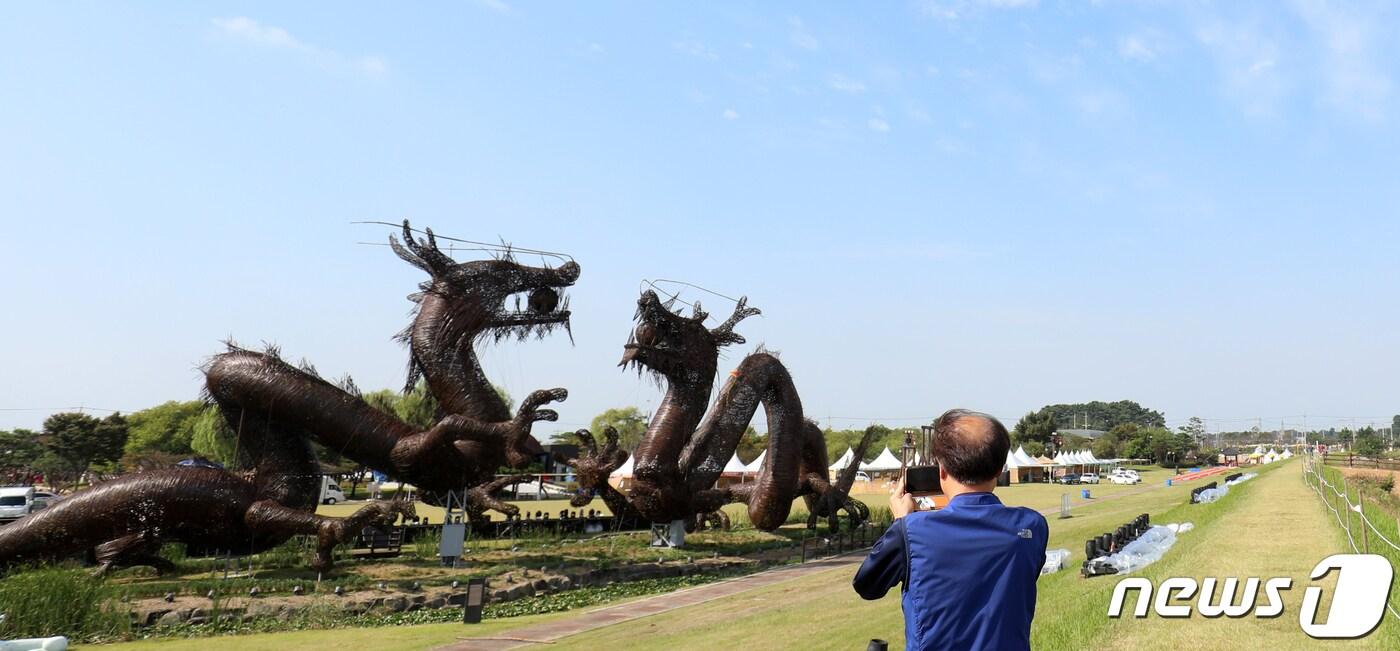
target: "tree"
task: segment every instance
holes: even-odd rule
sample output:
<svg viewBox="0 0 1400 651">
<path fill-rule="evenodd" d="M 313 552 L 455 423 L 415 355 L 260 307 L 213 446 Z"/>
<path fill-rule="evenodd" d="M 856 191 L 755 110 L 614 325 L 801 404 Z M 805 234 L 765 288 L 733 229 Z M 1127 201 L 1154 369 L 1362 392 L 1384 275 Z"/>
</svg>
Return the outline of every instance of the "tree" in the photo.
<svg viewBox="0 0 1400 651">
<path fill-rule="evenodd" d="M 1206 429 L 1203 421 L 1200 417 L 1191 416 L 1187 424 L 1183 425 L 1178 428 L 1179 432 L 1189 437 L 1191 441 L 1198 445 L 1204 441 L 1206 436 Z"/>
<path fill-rule="evenodd" d="M 128 418 L 129 436 L 124 447 L 124 454 L 134 458 L 147 453 L 161 453 L 165 455 L 185 455 L 191 453 L 195 422 L 206 407 L 202 401 L 169 401 L 160 405 L 132 413 Z"/>
<path fill-rule="evenodd" d="M 745 464 L 750 463 L 759 456 L 760 453 L 767 448 L 767 439 L 766 434 L 761 434 L 750 424 L 746 429 L 739 442 L 736 449 L 736 453 Z"/>
<path fill-rule="evenodd" d="M 47 450 L 52 453 L 58 463 L 49 469 L 63 475 L 76 483 L 92 464 L 112 462 L 119 458 L 127 439 L 127 422 L 118 412 L 100 420 L 85 414 L 74 412 L 53 414 L 45 420 L 43 433 Z"/>
<path fill-rule="evenodd" d="M 194 453 L 230 468 L 240 467 L 240 463 L 236 456 L 238 449 L 235 432 L 227 423 L 219 409 L 209 405 L 196 418 L 193 425 L 193 436 L 191 442 L 191 448 Z"/>
<path fill-rule="evenodd" d="M 1109 403 L 1098 401 L 1085 403 L 1049 405 L 1041 409 L 1039 413 L 1047 413 L 1055 420 L 1057 427 L 1068 429 L 1081 428 L 1107 430 L 1121 424 L 1131 423 L 1146 427 L 1165 428 L 1165 417 L 1161 412 L 1148 409 L 1133 401 L 1123 400 Z"/>
<path fill-rule="evenodd" d="M 865 435 L 865 428 L 836 430 L 828 429 L 823 430 L 828 452 L 828 460 L 833 463 L 843 455 L 847 449 L 856 447 Z M 872 457 L 880 452 L 886 445 L 897 454 L 904 443 L 904 433 L 900 430 L 895 430 L 883 425 L 871 425 L 875 430 L 872 440 L 867 449 L 866 454 Z"/>
<path fill-rule="evenodd" d="M 1116 435 L 1112 432 L 1108 432 L 1093 441 L 1091 447 L 1091 451 L 1094 457 L 1101 459 L 1110 459 L 1119 457 L 1120 443 Z"/>
<path fill-rule="evenodd" d="M 1024 451 L 1032 457 L 1038 457 L 1045 454 L 1045 447 L 1041 442 L 1031 441 L 1023 444 Z"/>
<path fill-rule="evenodd" d="M 1036 442 L 1044 446 L 1050 442 L 1052 437 L 1057 431 L 1059 427 L 1055 421 L 1054 415 L 1043 410 L 1039 412 L 1029 412 L 1019 420 L 1012 431 L 1012 439 L 1014 444 L 1024 444 L 1032 442 Z"/>
<path fill-rule="evenodd" d="M 1363 456 L 1374 457 L 1378 457 L 1384 452 L 1384 442 L 1374 428 L 1368 426 L 1359 430 L 1356 434 L 1355 441 L 1354 453 Z"/>
<path fill-rule="evenodd" d="M 647 428 L 647 420 L 635 406 L 617 408 L 611 408 L 593 418 L 589 430 L 597 437 L 601 437 L 604 430 L 611 425 L 617 432 L 619 437 L 619 446 L 629 452 L 634 451 L 642 439 Z"/>
<path fill-rule="evenodd" d="M 24 429 L 17 429 L 13 431 L 0 431 L 0 483 L 27 483 L 36 462 L 44 453 L 43 447 L 39 442 L 37 433 Z"/>
</svg>

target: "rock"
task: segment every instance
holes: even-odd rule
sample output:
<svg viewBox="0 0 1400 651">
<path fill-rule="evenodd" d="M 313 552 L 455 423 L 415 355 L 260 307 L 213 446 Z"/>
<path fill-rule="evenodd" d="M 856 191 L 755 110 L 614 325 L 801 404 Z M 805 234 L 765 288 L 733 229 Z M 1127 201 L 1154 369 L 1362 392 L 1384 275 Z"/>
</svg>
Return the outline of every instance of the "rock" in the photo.
<svg viewBox="0 0 1400 651">
<path fill-rule="evenodd" d="M 544 579 L 536 579 L 531 585 L 536 593 L 545 592 L 549 591 L 551 587 L 549 583 Z"/>
<path fill-rule="evenodd" d="M 137 614 L 137 621 L 139 626 L 152 626 L 164 616 L 172 611 L 168 609 L 156 609 L 143 612 Z"/>
<path fill-rule="evenodd" d="M 172 610 L 161 615 L 156 624 L 162 627 L 176 625 L 186 622 L 188 619 L 188 611 Z"/>
<path fill-rule="evenodd" d="M 425 602 L 424 607 L 428 609 L 440 609 L 446 607 L 448 603 L 447 597 L 439 596 Z"/>
<path fill-rule="evenodd" d="M 394 595 L 383 600 L 383 607 L 391 612 L 398 613 L 407 610 L 409 603 L 408 599 L 401 595 Z"/>
<path fill-rule="evenodd" d="M 447 597 L 447 604 L 459 606 L 465 603 L 465 592 L 452 592 Z M 489 592 L 489 599 L 494 602 L 505 600 L 505 596 L 509 591 L 499 588 Z"/>
</svg>

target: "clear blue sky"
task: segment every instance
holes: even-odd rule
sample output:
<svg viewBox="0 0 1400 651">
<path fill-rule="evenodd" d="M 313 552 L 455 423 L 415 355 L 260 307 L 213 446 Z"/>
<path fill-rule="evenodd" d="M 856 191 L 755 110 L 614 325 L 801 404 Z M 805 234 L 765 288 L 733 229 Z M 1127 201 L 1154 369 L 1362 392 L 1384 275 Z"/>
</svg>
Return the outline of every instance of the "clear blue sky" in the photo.
<svg viewBox="0 0 1400 651">
<path fill-rule="evenodd" d="M 423 276 L 380 246 L 388 230 L 349 222 L 408 218 L 445 234 L 571 252 L 584 270 L 573 296 L 574 337 L 487 348 L 487 373 L 518 397 L 534 387 L 567 386 L 562 426 L 579 427 L 607 406 L 656 404 L 658 389 L 617 367 L 641 278 L 678 278 L 749 298 L 764 314 L 739 328 L 751 343 L 727 354 L 724 371 L 760 342 L 783 353 L 811 416 L 842 426 L 912 423 L 958 405 L 1013 418 L 1047 403 L 1130 398 L 1166 412 L 1172 425 L 1199 414 L 1218 430 L 1338 416 L 1388 420 L 1400 407 L 1400 261 L 1397 8 L 1379 3 L 1083 3 L 1013 0 L 818 6 L 807 3 L 583 6 L 496 0 L 398 12 L 375 6 L 289 7 L 287 3 L 8 5 L 0 12 L 0 306 L 0 428 L 39 426 L 51 406 L 132 410 L 199 394 L 198 366 L 229 334 L 241 342 L 273 341 L 332 376 L 350 372 L 362 388 L 400 387 L 407 352 L 390 338 L 408 322 L 408 295 Z"/>
</svg>

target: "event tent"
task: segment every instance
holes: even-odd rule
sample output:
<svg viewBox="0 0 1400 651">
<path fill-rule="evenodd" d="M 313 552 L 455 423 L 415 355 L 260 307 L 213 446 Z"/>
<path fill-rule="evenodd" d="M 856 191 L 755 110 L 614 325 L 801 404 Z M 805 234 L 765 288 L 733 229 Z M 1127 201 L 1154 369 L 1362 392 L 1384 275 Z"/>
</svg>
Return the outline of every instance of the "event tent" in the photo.
<svg viewBox="0 0 1400 651">
<path fill-rule="evenodd" d="M 738 474 L 742 475 L 746 470 L 746 466 L 739 459 L 736 453 L 731 456 L 731 458 L 724 467 L 721 472 L 723 474 Z"/>
<path fill-rule="evenodd" d="M 766 456 L 766 450 L 763 450 L 757 458 L 745 466 L 745 472 L 751 474 L 757 474 L 761 469 Z"/>
<path fill-rule="evenodd" d="M 618 468 L 611 473 L 610 472 L 610 477 L 629 478 L 633 475 L 634 465 L 634 457 L 629 455 L 626 461 Z"/>
<path fill-rule="evenodd" d="M 859 464 L 859 469 L 863 471 L 874 472 L 886 472 L 898 470 L 902 467 L 902 463 L 894 455 L 887 445 L 878 456 L 872 461 L 868 463 L 863 462 Z"/>
<path fill-rule="evenodd" d="M 1036 466 L 1041 464 L 1031 457 L 1024 451 L 1024 447 L 1021 446 L 1013 453 L 1020 466 Z"/>
<path fill-rule="evenodd" d="M 847 450 L 834 463 L 829 466 L 829 470 L 834 471 L 839 471 L 844 469 L 852 462 L 854 455 L 853 449 L 848 446 Z"/>
</svg>

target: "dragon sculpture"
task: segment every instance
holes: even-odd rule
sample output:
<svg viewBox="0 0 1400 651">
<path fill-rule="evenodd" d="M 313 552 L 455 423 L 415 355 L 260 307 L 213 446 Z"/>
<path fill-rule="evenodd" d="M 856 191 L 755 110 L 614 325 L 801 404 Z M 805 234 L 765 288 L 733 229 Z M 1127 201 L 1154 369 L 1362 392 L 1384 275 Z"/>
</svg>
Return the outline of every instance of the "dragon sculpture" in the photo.
<svg viewBox="0 0 1400 651">
<path fill-rule="evenodd" d="M 568 325 L 570 313 L 560 291 L 578 280 L 580 266 L 570 260 L 556 269 L 520 265 L 509 257 L 458 263 L 440 250 L 430 228 L 419 241 L 405 220 L 402 245 L 391 235 L 390 244 L 397 255 L 432 276 L 411 299 L 418 303 L 415 319 L 399 337 L 408 342 L 411 354 L 407 388 L 424 379 L 439 405 L 439 420 L 422 432 L 365 402 L 356 393 L 321 380 L 309 369 L 296 369 L 267 354 L 236 349 L 214 357 L 206 369 L 208 394 L 220 405 L 231 428 L 264 427 L 281 431 L 287 436 L 307 435 L 339 454 L 417 486 L 424 502 L 440 505 L 448 492 L 467 489 L 468 510 L 479 514 L 488 507 L 514 516 L 518 511 L 490 494 L 506 484 L 493 480 L 500 467 L 524 468 L 544 451 L 531 432 L 534 421 L 557 421 L 557 413 L 541 406 L 567 398 L 564 388 L 534 391 L 524 399 L 514 416 L 484 374 L 473 348 L 479 338 L 525 337 Z M 525 309 L 507 310 L 508 297 L 529 294 Z"/>
<path fill-rule="evenodd" d="M 724 525 L 723 504 L 746 503 L 750 519 L 758 529 L 773 530 L 785 523 L 795 497 L 804 496 L 810 514 L 809 527 L 825 516 L 833 529 L 839 526 L 838 511 L 845 511 L 854 526 L 869 515 L 864 504 L 847 496 L 855 471 L 844 473 L 834 485 L 829 480 L 827 454 L 821 428 L 804 417 L 801 402 L 789 373 L 775 355 L 761 351 L 748 355 L 731 374 L 711 409 L 706 410 L 723 346 L 745 342 L 733 329 L 742 319 L 760 313 L 740 299 L 733 314 L 714 330 L 704 326 L 707 315 L 697 302 L 690 317 L 677 313 L 649 289 L 638 299 L 637 325 L 625 347 L 621 366 L 651 371 L 666 383 L 666 392 L 634 454 L 634 480 L 626 496 L 607 483 L 607 476 L 627 459 L 616 445 L 616 432 L 604 431 L 605 443 L 600 446 L 588 431 L 578 432 L 582 453 L 572 462 L 584 487 L 601 497 L 615 513 L 635 513 L 655 523 L 685 520 L 691 528 L 706 522 Z M 764 406 L 769 428 L 766 460 L 755 482 L 720 489 L 714 486 L 760 403 Z M 872 430 L 861 440 L 861 455 L 871 439 Z M 574 499 L 575 507 L 588 503 L 589 494 Z"/>
<path fill-rule="evenodd" d="M 345 519 L 315 515 L 321 488 L 320 466 L 308 438 L 278 430 L 274 422 L 249 420 L 239 434 L 238 446 L 251 461 L 251 469 L 242 473 L 207 467 L 177 467 L 130 474 L 94 486 L 0 529 L 0 566 L 61 559 L 85 553 L 97 564 L 99 574 L 120 567 L 148 565 L 163 573 L 173 565 L 157 553 L 164 542 L 183 542 L 193 548 L 237 555 L 253 554 L 278 546 L 297 534 L 316 536 L 315 570 L 331 568 L 333 547 L 350 539 L 366 526 L 389 526 L 400 517 L 416 517 L 412 504 L 400 501 L 371 503 Z M 296 370 L 270 354 L 268 365 L 287 373 Z"/>
<path fill-rule="evenodd" d="M 484 376 L 473 349 L 478 338 L 543 334 L 569 321 L 569 312 L 560 291 L 578 279 L 580 267 L 570 260 L 556 269 L 520 265 L 510 258 L 457 263 L 439 249 L 431 230 L 419 241 L 405 220 L 403 245 L 390 236 L 394 253 L 432 276 L 412 298 L 419 305 L 414 321 L 401 336 L 412 350 L 407 387 L 423 378 L 440 405 L 440 419 L 426 431 L 418 431 L 364 401 L 348 380 L 341 387 L 323 380 L 308 364 L 299 369 L 281 360 L 275 349 L 260 353 L 232 346 L 205 365 L 206 393 L 236 433 L 238 448 L 252 470 L 240 474 L 216 468 L 170 468 L 124 476 L 96 486 L 0 530 L 0 567 L 88 553 L 102 570 L 144 564 L 163 571 L 171 565 L 156 554 L 164 542 L 184 542 L 196 548 L 248 555 L 280 545 L 294 535 L 315 535 L 318 544 L 313 568 L 329 569 L 332 549 L 369 525 L 386 526 L 401 517 L 416 517 L 411 503 L 376 501 L 346 519 L 315 516 L 322 476 L 311 443 L 313 439 L 345 456 L 419 486 L 423 500 L 435 504 L 446 491 L 467 489 L 468 512 L 477 518 L 488 508 L 514 515 L 518 510 L 491 495 L 510 481 L 492 480 L 500 466 L 525 467 L 543 450 L 530 433 L 534 421 L 558 419 L 556 413 L 541 406 L 567 398 L 563 388 L 532 392 L 514 415 Z M 528 293 L 527 309 L 505 310 L 508 297 Z"/>
</svg>

